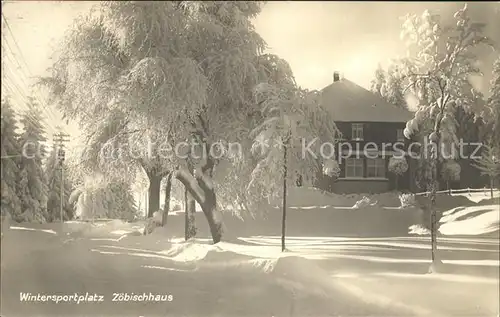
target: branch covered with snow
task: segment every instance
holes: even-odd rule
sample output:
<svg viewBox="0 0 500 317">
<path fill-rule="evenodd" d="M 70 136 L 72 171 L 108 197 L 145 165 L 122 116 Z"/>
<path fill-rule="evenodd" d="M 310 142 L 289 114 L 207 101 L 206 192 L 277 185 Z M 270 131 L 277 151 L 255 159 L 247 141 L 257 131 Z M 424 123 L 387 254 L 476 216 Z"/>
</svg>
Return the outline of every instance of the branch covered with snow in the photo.
<svg viewBox="0 0 500 317">
<path fill-rule="evenodd" d="M 405 173 L 408 169 L 408 165 L 407 161 L 405 157 L 391 157 L 388 164 L 388 170 L 393 173 L 400 176 L 401 175 Z"/>
<path fill-rule="evenodd" d="M 323 164 L 323 174 L 328 176 L 331 177 L 338 177 L 340 173 L 340 168 L 338 163 L 336 160 L 328 159 L 330 160 L 326 160 Z"/>
</svg>

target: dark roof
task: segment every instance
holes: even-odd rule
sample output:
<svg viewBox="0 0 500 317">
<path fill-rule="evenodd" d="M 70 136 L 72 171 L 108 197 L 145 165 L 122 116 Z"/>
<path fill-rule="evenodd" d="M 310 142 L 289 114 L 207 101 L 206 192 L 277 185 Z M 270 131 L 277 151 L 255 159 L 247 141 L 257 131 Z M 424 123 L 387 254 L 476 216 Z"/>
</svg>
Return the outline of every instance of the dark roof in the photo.
<svg viewBox="0 0 500 317">
<path fill-rule="evenodd" d="M 405 122 L 413 118 L 413 113 L 408 110 L 400 108 L 387 102 L 380 97 L 368 90 L 344 78 L 327 86 L 321 91 L 322 99 L 322 104 L 326 110 L 330 111 L 333 117 L 334 121 L 355 122 Z"/>
</svg>

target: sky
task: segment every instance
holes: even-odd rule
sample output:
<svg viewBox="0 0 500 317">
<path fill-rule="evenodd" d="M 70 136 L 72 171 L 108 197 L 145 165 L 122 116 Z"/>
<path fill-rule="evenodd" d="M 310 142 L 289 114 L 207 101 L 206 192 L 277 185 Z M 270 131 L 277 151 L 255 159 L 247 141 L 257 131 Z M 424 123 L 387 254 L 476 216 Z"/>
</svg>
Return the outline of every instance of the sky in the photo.
<svg viewBox="0 0 500 317">
<path fill-rule="evenodd" d="M 331 83 L 334 71 L 339 71 L 348 79 L 368 89 L 378 64 L 386 65 L 389 59 L 402 55 L 405 51 L 399 38 L 400 22 L 399 18 L 407 13 L 421 13 L 426 9 L 437 11 L 446 19 L 450 19 L 455 11 L 464 4 L 455 2 L 314 2 L 272 1 L 267 3 L 262 12 L 254 22 L 255 28 L 268 44 L 270 52 L 275 53 L 289 62 L 299 85 L 309 89 L 321 89 Z M 83 1 L 6 1 L 3 11 L 32 76 L 44 75 L 51 62 L 50 56 L 76 17 L 89 9 L 92 3 Z M 469 5 L 473 18 L 488 23 L 487 34 L 500 42 L 500 2 L 477 2 Z M 484 51 L 482 58 L 485 77 L 477 82 L 479 88 L 485 91 L 489 88 L 489 73 L 495 54 L 491 51 Z M 53 127 L 61 124 L 57 110 L 49 105 L 51 116 L 49 125 Z M 34 81 L 26 76 L 16 84 L 28 92 L 28 85 Z M 73 136 L 78 135 L 78 129 L 73 123 L 64 128 Z M 10 65 L 12 71 L 16 72 L 17 65 Z"/>
</svg>

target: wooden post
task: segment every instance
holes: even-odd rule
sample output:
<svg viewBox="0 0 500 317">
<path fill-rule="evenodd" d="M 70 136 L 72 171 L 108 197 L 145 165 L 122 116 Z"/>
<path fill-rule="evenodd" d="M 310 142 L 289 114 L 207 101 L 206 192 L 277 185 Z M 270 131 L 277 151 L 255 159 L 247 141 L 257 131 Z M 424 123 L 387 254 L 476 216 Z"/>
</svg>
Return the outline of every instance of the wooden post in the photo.
<svg viewBox="0 0 500 317">
<path fill-rule="evenodd" d="M 59 134 L 54 135 L 54 143 L 58 146 L 56 147 L 57 153 L 55 153 L 57 158 L 61 172 L 61 177 L 60 200 L 60 220 L 62 224 L 64 221 L 64 209 L 63 211 L 64 203 L 64 168 L 63 163 L 65 159 L 65 152 L 64 147 L 66 142 L 69 142 L 69 139 L 66 139 L 70 136 L 68 134 L 61 132 L 57 133 Z"/>
</svg>

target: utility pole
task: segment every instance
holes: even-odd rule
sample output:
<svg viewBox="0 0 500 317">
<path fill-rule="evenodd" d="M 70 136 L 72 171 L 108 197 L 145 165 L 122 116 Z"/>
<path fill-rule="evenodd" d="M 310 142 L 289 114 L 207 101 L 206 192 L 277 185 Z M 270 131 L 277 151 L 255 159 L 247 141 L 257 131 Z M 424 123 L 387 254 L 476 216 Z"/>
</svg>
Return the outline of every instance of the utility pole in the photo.
<svg viewBox="0 0 500 317">
<path fill-rule="evenodd" d="M 64 221 L 64 213 L 63 209 L 64 203 L 63 205 L 64 199 L 64 168 L 63 163 L 65 159 L 65 143 L 69 142 L 69 135 L 62 132 L 60 132 L 54 135 L 54 143 L 56 144 L 57 156 L 58 161 L 61 172 L 61 177 L 60 200 L 60 219 L 62 224 Z"/>
</svg>

